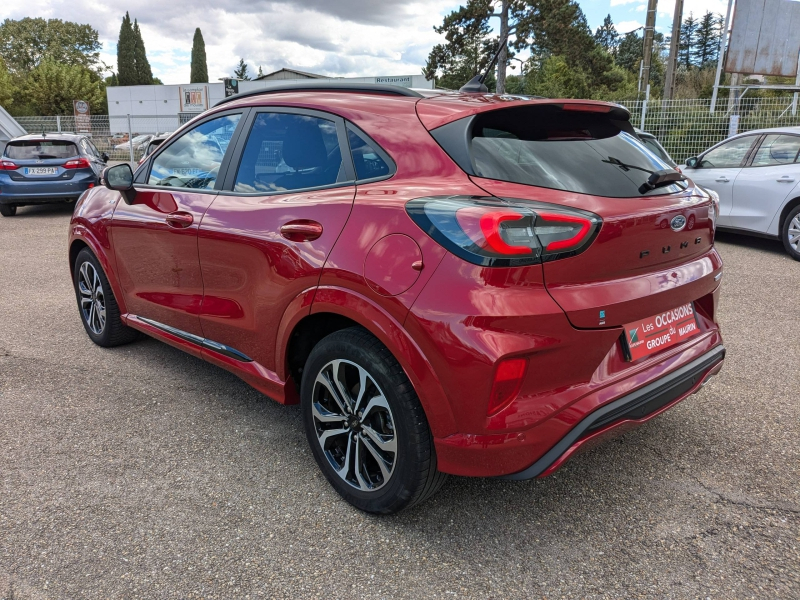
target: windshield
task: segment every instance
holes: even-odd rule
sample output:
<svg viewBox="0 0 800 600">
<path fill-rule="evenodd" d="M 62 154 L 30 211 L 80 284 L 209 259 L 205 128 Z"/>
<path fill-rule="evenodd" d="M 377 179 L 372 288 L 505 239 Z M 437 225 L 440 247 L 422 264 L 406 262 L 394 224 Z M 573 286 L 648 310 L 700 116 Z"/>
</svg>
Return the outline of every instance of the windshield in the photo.
<svg viewBox="0 0 800 600">
<path fill-rule="evenodd" d="M 678 192 L 686 188 L 684 184 L 674 183 L 651 189 L 646 188 L 648 179 L 655 172 L 672 169 L 668 163 L 648 150 L 635 135 L 624 130 L 622 124 L 601 113 L 562 110 L 553 105 L 498 110 L 478 115 L 472 129 L 471 154 L 476 173 L 483 177 L 516 183 L 608 197 L 635 197 Z"/>
<path fill-rule="evenodd" d="M 24 160 L 41 159 L 58 159 L 74 157 L 78 155 L 78 151 L 76 145 L 72 142 L 60 140 L 21 140 L 9 142 L 5 150 L 5 156 L 10 159 Z"/>
</svg>

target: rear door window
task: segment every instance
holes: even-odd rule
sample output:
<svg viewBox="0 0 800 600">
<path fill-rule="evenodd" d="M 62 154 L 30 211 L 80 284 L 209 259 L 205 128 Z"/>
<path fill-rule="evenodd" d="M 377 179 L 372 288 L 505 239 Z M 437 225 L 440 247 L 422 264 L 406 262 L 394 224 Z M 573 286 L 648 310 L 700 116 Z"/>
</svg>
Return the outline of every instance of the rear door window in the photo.
<svg viewBox="0 0 800 600">
<path fill-rule="evenodd" d="M 70 158 L 78 155 L 79 153 L 76 145 L 72 142 L 64 140 L 21 140 L 9 142 L 5 150 L 5 156 L 10 159 L 24 160 L 45 159 L 59 159 Z"/>
<path fill-rule="evenodd" d="M 394 167 L 390 158 L 378 145 L 353 127 L 347 125 L 348 139 L 358 181 L 379 178 L 384 178 L 394 173 Z"/>
<path fill-rule="evenodd" d="M 518 107 L 478 114 L 472 127 L 471 154 L 476 174 L 482 177 L 516 183 L 607 197 L 638 197 L 643 195 L 675 193 L 686 188 L 683 183 L 675 183 L 652 190 L 639 191 L 653 172 L 672 169 L 669 164 L 645 148 L 641 141 L 623 125 L 602 113 L 563 110 L 558 106 Z"/>
<path fill-rule="evenodd" d="M 758 137 L 757 135 L 751 135 L 731 140 L 720 145 L 706 153 L 699 162 L 697 168 L 736 168 L 742 166 L 743 162 L 747 155 L 753 143 Z"/>
<path fill-rule="evenodd" d="M 254 120 L 241 160 L 234 185 L 234 192 L 251 193 L 272 193 L 333 185 L 347 180 L 335 121 L 308 115 L 300 114 L 261 112 Z"/>
<path fill-rule="evenodd" d="M 775 166 L 779 165 L 792 164 L 796 162 L 800 153 L 800 136 L 770 134 L 765 137 L 755 154 L 751 166 L 755 167 L 762 166 Z"/>
</svg>

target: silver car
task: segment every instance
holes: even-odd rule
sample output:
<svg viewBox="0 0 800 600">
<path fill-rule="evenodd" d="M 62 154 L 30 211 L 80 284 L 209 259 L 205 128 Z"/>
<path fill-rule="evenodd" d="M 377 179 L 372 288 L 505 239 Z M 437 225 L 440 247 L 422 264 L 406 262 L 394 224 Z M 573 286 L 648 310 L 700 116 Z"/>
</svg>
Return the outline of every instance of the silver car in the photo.
<svg viewBox="0 0 800 600">
<path fill-rule="evenodd" d="M 718 228 L 782 240 L 788 255 L 800 261 L 800 164 L 797 159 L 800 154 L 800 126 L 748 131 L 725 140 L 698 156 L 687 159 L 682 171 L 697 184 L 718 192 L 720 203 L 720 212 L 717 224 Z"/>
</svg>

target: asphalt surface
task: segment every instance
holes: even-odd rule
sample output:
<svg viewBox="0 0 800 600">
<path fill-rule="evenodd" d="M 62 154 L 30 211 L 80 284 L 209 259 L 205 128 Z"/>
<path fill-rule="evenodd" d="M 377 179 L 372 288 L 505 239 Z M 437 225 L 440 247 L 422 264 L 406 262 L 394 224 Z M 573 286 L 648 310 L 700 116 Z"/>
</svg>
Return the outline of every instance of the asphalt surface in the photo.
<svg viewBox="0 0 800 600">
<path fill-rule="evenodd" d="M 786 257 L 777 242 L 726 235 L 717 243 L 726 265 L 720 316 L 729 357 L 721 374 L 696 395 L 642 427 L 579 456 L 550 478 L 522 483 L 452 477 L 439 494 L 425 504 L 386 519 L 362 514 L 343 502 L 321 476 L 307 448 L 298 408 L 279 406 L 224 371 L 151 339 L 108 351 L 92 344 L 81 327 L 67 267 L 66 242 L 69 206 L 20 208 L 16 217 L 0 219 L 0 599 L 79 598 L 435 598 L 800 598 L 800 264 Z"/>
</svg>

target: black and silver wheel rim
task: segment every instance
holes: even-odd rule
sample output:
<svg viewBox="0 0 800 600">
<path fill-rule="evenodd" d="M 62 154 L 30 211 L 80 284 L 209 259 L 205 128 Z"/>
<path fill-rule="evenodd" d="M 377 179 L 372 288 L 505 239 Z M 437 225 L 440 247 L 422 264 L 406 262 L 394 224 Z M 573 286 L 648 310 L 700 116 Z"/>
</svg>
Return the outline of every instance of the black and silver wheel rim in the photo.
<svg viewBox="0 0 800 600">
<path fill-rule="evenodd" d="M 790 247 L 796 252 L 800 252 L 800 213 L 797 213 L 789 223 L 787 234 L 787 240 Z"/>
<path fill-rule="evenodd" d="M 333 360 L 326 364 L 317 375 L 314 383 L 312 401 L 312 414 L 316 436 L 325 457 L 337 475 L 351 487 L 364 492 L 371 492 L 380 489 L 390 480 L 397 461 L 397 441 L 393 416 L 385 395 L 373 377 L 362 367 L 347 360 Z"/>
<path fill-rule="evenodd" d="M 95 335 L 100 335 L 103 331 L 106 321 L 106 304 L 101 282 L 98 273 L 92 264 L 88 261 L 82 263 L 79 269 L 78 282 L 78 288 L 80 296 L 80 304 L 82 316 L 86 324 Z"/>
</svg>

